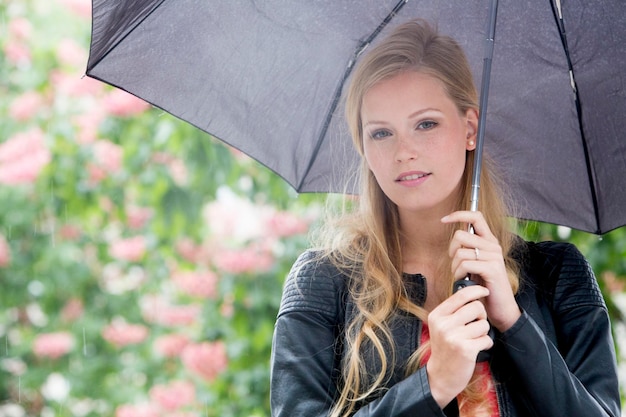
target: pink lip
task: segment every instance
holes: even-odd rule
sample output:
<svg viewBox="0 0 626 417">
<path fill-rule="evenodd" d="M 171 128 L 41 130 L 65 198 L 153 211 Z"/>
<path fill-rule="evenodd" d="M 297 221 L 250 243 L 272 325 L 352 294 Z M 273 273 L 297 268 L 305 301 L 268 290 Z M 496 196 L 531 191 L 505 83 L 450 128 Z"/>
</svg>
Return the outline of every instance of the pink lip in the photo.
<svg viewBox="0 0 626 417">
<path fill-rule="evenodd" d="M 416 171 L 409 171 L 411 172 L 406 172 L 399 175 L 395 180 L 395 182 L 405 186 L 416 186 L 421 184 L 426 181 L 431 174 L 426 172 Z"/>
</svg>

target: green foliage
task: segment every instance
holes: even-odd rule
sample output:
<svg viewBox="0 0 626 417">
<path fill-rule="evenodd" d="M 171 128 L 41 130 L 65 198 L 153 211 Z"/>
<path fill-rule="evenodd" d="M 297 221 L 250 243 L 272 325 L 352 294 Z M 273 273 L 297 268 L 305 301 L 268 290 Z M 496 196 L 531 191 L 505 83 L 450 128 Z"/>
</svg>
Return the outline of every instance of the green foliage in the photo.
<svg viewBox="0 0 626 417">
<path fill-rule="evenodd" d="M 110 103 L 114 89 L 82 77 L 86 62 L 90 23 L 88 17 L 78 14 L 77 2 L 21 0 L 0 3 L 3 51 L 0 66 L 2 77 L 0 111 L 0 142 L 17 142 L 15 138 L 36 129 L 44 144 L 38 148 L 26 146 L 6 159 L 0 147 L 0 234 L 7 243 L 10 259 L 3 261 L 0 249 L 0 416 L 13 411 L 21 415 L 89 416 L 122 415 L 124 407 L 156 407 L 159 416 L 185 412 L 192 416 L 261 416 L 269 414 L 269 359 L 272 334 L 284 277 L 298 254 L 307 246 L 306 234 L 318 196 L 299 196 L 274 174 L 207 135 L 157 109 L 138 108 L 116 113 Z M 211 355 L 201 356 L 200 365 L 215 369 L 201 371 L 185 362 L 183 348 L 168 356 L 159 347 L 159 339 L 169 334 L 186 338 L 186 346 L 212 347 Z M 178 380 L 192 385 L 193 397 L 168 410 L 155 392 L 161 385 L 180 397 L 188 395 L 169 386 Z M 30 173 L 32 178 L 11 181 L 10 167 Z M 60 333 L 70 342 L 42 342 L 40 337 Z M 49 157 L 39 169 L 31 163 L 39 150 Z M 281 231 L 280 217 L 288 215 L 295 229 Z M 27 92 L 37 98 L 19 111 L 19 102 Z M 113 323 L 140 327 L 120 327 L 117 337 L 106 333 Z M 191 273 L 191 290 L 175 278 Z M 83 55 L 77 61 L 67 57 L 72 47 Z M 115 252 L 115 245 L 125 240 L 128 246 Z M 223 217 L 208 215 L 211 206 Z M 237 228 L 236 239 L 227 234 Z M 225 360 L 217 346 L 224 346 Z"/>
</svg>

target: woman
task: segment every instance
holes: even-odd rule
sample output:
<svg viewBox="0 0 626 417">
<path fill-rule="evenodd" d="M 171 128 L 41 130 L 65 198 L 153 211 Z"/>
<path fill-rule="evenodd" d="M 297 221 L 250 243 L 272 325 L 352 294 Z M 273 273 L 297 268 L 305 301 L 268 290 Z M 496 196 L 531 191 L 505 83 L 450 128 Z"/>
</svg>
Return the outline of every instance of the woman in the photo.
<svg viewBox="0 0 626 417">
<path fill-rule="evenodd" d="M 570 244 L 545 242 L 536 244 L 519 239 L 509 232 L 506 207 L 489 166 L 483 167 L 480 194 L 482 212 L 467 212 L 478 121 L 477 96 L 465 54 L 454 40 L 436 33 L 427 23 L 416 21 L 403 24 L 362 59 L 353 76 L 346 100 L 346 113 L 355 145 L 362 156 L 362 188 L 356 209 L 328 227 L 328 238 L 322 248 L 301 254 L 287 279 L 275 330 L 272 360 L 271 403 L 273 417 L 314 416 L 618 416 L 620 403 L 613 342 L 607 310 L 594 277 L 583 256 Z M 453 293 L 453 282 L 469 275 L 477 284 Z M 488 361 L 477 361 L 481 352 L 489 352 Z"/>
</svg>

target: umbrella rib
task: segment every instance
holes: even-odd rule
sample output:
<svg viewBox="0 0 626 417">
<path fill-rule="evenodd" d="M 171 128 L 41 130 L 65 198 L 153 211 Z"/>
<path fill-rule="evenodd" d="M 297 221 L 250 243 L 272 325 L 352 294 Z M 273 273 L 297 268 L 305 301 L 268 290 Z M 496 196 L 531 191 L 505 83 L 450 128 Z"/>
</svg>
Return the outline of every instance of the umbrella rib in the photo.
<svg viewBox="0 0 626 417">
<path fill-rule="evenodd" d="M 323 142 L 330 125 L 332 118 L 339 103 L 343 87 L 353 68 L 359 56 L 371 43 L 378 35 L 397 14 L 400 9 L 409 1 L 407 0 L 400 0 L 382 21 L 374 31 L 356 48 L 352 58 L 349 62 L 339 84 L 336 89 L 332 99 L 330 107 L 327 113 L 320 133 L 318 136 L 312 155 L 306 168 L 296 188 L 297 190 L 301 190 L 304 182 L 317 158 Z"/>
<path fill-rule="evenodd" d="M 94 54 L 94 48 L 90 48 L 90 56 L 88 60 L 88 67 L 86 72 L 89 76 L 90 71 L 132 32 L 155 10 L 162 5 L 165 0 L 157 0 L 147 5 L 143 5 L 137 0 L 128 1 L 122 5 L 126 6 L 120 10 L 116 10 L 111 21 L 112 26 L 116 31 L 120 28 L 126 29 L 120 34 L 116 33 L 117 36 L 108 45 L 104 45 Z M 139 14 L 128 14 L 129 9 L 133 9 L 138 5 L 143 6 Z M 94 37 L 95 26 L 92 22 L 92 40 Z M 95 23 L 95 11 L 92 19 Z M 126 25 L 130 21 L 132 25 Z"/>
<path fill-rule="evenodd" d="M 600 222 L 599 204 L 598 204 L 594 172 L 592 167 L 590 154 L 586 137 L 583 127 L 581 98 L 577 86 L 575 75 L 568 44 L 563 16 L 561 8 L 562 6 L 559 0 L 557 0 L 555 6 L 555 2 L 551 1 L 553 13 L 558 29 L 568 66 L 571 84 L 575 97 L 575 104 L 578 117 L 578 122 L 587 171 L 589 180 L 589 184 L 593 205 L 596 227 L 595 234 L 599 234 L 602 228 Z"/>
</svg>

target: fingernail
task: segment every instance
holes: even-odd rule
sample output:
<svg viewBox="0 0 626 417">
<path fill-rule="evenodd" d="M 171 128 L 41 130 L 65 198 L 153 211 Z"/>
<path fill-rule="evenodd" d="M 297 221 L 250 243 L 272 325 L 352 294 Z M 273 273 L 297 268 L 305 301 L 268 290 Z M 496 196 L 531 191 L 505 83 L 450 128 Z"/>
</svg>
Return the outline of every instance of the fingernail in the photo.
<svg viewBox="0 0 626 417">
<path fill-rule="evenodd" d="M 449 215 L 444 216 L 441 220 L 443 222 L 445 222 L 449 220 Z"/>
</svg>

